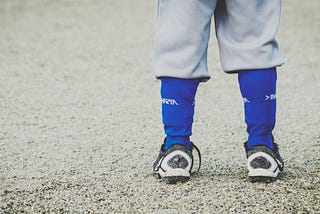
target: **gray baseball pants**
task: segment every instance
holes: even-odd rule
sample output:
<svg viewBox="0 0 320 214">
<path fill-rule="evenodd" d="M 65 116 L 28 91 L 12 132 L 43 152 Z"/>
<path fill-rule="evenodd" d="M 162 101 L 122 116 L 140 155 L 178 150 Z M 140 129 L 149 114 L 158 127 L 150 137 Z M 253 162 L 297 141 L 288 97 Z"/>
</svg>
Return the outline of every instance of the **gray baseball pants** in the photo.
<svg viewBox="0 0 320 214">
<path fill-rule="evenodd" d="M 154 57 L 153 65 L 155 74 L 157 78 L 166 77 L 170 77 L 186 79 L 201 79 L 205 81 L 210 78 L 207 65 L 207 54 L 208 42 L 210 35 L 211 20 L 214 15 L 216 35 L 219 47 L 221 64 L 224 71 L 230 73 L 238 72 L 243 70 L 273 68 L 283 64 L 283 60 L 280 54 L 277 42 L 275 38 L 278 28 L 280 20 L 281 6 L 281 0 L 157 0 L 156 4 L 157 8 Z"/>
</svg>

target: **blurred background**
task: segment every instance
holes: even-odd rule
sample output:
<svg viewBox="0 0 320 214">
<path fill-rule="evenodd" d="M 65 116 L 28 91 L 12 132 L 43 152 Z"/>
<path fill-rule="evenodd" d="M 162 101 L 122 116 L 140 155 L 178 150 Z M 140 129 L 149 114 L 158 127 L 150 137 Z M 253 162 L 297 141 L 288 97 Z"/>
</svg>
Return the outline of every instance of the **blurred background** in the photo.
<svg viewBox="0 0 320 214">
<path fill-rule="evenodd" d="M 149 0 L 27 0 L 0 0 L 0 208 L 0 212 L 14 213 L 19 212 L 85 212 L 92 213 L 99 212 L 192 213 L 197 212 L 314 213 L 320 212 L 320 114 L 319 31 L 320 16 L 318 12 L 320 1 L 283 0 L 282 18 L 278 38 L 286 64 L 278 69 L 278 119 L 275 135 L 286 163 L 285 175 L 283 179 L 272 184 L 250 184 L 247 180 L 245 168 L 245 157 L 242 145 L 246 138 L 241 99 L 236 75 L 227 75 L 221 70 L 217 45 L 213 30 L 210 42 L 208 61 L 212 80 L 200 86 L 198 91 L 193 140 L 200 147 L 203 157 L 202 170 L 188 184 L 168 187 L 152 176 L 152 164 L 164 137 L 160 114 L 159 82 L 154 78 L 152 71 L 152 61 L 155 1 Z"/>
</svg>

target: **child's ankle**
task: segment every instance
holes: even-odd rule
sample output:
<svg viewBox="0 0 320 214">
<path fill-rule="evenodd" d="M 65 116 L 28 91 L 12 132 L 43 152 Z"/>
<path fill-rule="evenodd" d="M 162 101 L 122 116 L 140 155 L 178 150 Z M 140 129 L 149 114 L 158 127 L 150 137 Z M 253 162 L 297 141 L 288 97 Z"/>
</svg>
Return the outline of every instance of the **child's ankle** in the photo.
<svg viewBox="0 0 320 214">
<path fill-rule="evenodd" d="M 167 136 L 165 144 L 165 150 L 169 149 L 172 145 L 177 144 L 183 145 L 187 147 L 189 150 L 190 148 L 190 140 L 189 136 Z"/>
</svg>

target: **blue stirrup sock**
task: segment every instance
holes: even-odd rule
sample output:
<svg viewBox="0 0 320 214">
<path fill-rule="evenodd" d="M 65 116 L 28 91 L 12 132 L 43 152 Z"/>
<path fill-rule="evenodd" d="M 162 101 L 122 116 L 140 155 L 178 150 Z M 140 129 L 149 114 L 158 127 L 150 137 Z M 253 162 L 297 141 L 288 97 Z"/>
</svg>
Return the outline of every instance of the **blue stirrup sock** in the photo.
<svg viewBox="0 0 320 214">
<path fill-rule="evenodd" d="M 276 85 L 277 75 L 276 68 L 270 68 L 272 69 L 252 70 L 239 72 L 238 77 L 240 88 L 244 103 L 244 107 L 245 121 L 247 125 L 248 139 L 247 144 L 249 149 L 256 145 L 264 145 L 273 150 L 273 139 L 272 132 L 274 128 L 276 120 Z"/>
<path fill-rule="evenodd" d="M 185 79 L 171 78 L 161 78 L 161 87 L 162 109 L 162 118 L 166 135 L 165 150 L 171 146 L 175 144 L 180 144 L 185 146 L 190 149 L 190 138 L 189 138 L 192 134 L 192 128 L 194 112 L 195 100 L 196 91 L 200 81 L 196 79 Z"/>
</svg>

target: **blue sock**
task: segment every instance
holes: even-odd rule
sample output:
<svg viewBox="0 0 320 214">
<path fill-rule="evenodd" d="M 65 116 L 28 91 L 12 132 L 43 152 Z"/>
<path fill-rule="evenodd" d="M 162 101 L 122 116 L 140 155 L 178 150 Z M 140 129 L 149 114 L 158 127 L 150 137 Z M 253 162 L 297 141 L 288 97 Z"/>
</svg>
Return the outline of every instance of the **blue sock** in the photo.
<svg viewBox="0 0 320 214">
<path fill-rule="evenodd" d="M 247 144 L 249 149 L 256 145 L 264 145 L 272 149 L 273 149 L 273 141 L 272 132 L 274 128 L 276 120 L 276 86 L 277 74 L 275 68 L 271 68 L 271 69 L 253 70 L 239 72 L 238 77 L 240 88 L 244 102 L 245 121 L 247 125 L 248 139 Z"/>
<path fill-rule="evenodd" d="M 188 79 L 166 78 L 161 78 L 161 86 L 162 108 L 162 117 L 166 136 L 165 149 L 167 149 L 171 146 L 175 144 L 180 144 L 190 148 L 190 137 L 192 133 L 192 127 L 194 111 L 195 99 L 195 95 L 200 81 L 195 79 L 187 80 Z"/>
</svg>

